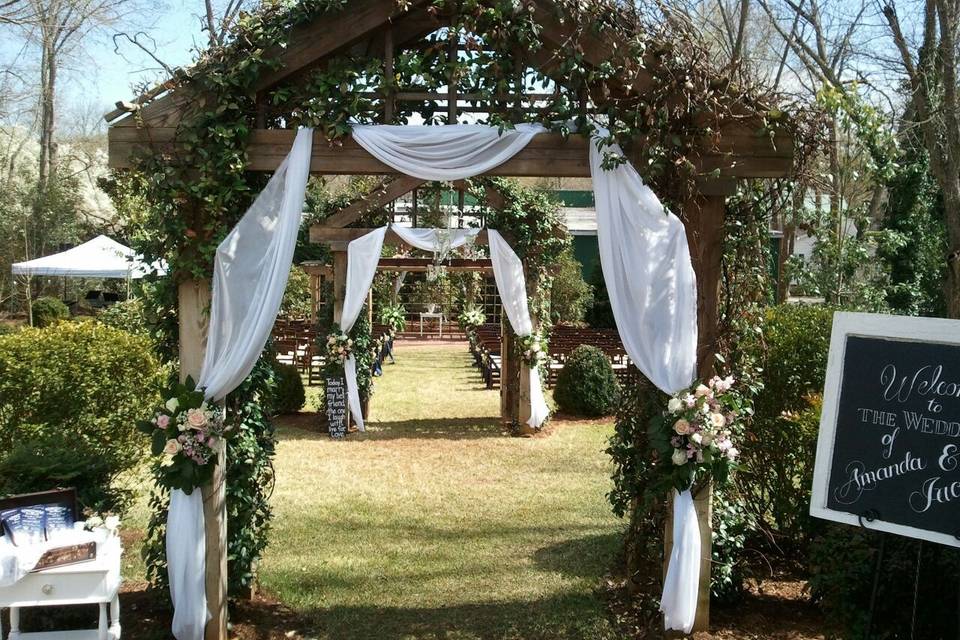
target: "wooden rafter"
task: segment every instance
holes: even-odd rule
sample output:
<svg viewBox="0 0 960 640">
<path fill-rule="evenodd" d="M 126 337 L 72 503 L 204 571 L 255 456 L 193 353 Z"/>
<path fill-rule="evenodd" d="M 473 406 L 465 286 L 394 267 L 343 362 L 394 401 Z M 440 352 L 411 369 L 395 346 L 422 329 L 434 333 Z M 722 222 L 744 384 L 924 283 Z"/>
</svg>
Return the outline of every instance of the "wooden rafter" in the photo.
<svg viewBox="0 0 960 640">
<path fill-rule="evenodd" d="M 325 219 L 323 225 L 329 227 L 344 227 L 358 220 L 366 213 L 380 209 L 418 187 L 426 181 L 418 178 L 402 175 L 386 180 L 368 194 L 355 200 L 339 211 Z"/>
<path fill-rule="evenodd" d="M 310 228 L 310 242 L 315 243 L 326 243 L 336 248 L 373 231 L 369 228 L 335 228 L 319 225 L 315 225 Z M 384 244 L 394 246 L 405 245 L 404 241 L 396 234 L 391 231 L 386 234 Z M 488 243 L 487 232 L 483 228 L 475 239 L 475 244 L 484 245 Z"/>
</svg>

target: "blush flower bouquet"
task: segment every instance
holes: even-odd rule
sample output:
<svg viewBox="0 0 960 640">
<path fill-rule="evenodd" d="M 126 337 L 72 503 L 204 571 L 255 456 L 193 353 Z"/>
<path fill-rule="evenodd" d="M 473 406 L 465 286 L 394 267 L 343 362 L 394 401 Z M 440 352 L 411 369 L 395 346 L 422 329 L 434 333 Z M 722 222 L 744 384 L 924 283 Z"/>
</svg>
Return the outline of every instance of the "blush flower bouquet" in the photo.
<svg viewBox="0 0 960 640">
<path fill-rule="evenodd" d="M 517 337 L 516 341 L 517 349 L 521 358 L 530 368 L 535 369 L 541 364 L 546 362 L 548 358 L 547 349 L 544 339 L 539 335 L 535 333 L 527 336 Z"/>
<path fill-rule="evenodd" d="M 736 467 L 740 452 L 734 441 L 742 414 L 753 410 L 740 394 L 736 392 L 734 376 L 723 377 L 715 376 L 705 384 L 699 383 L 671 397 L 664 412 L 651 420 L 648 432 L 649 440 L 656 453 L 656 461 L 664 489 L 671 487 L 683 492 L 694 484 L 711 478 L 722 484 Z"/>
<path fill-rule="evenodd" d="M 138 429 L 150 436 L 153 456 L 165 456 L 160 465 L 161 482 L 169 488 L 182 490 L 188 494 L 211 479 L 218 457 L 217 448 L 221 440 L 228 438 L 232 433 L 232 427 L 225 425 L 223 410 L 220 406 L 207 402 L 202 389 L 198 389 L 192 378 L 188 377 L 184 383 L 175 385 L 164 393 L 165 403 L 156 409 L 152 418 L 138 423 Z"/>
<path fill-rule="evenodd" d="M 326 347 L 328 362 L 343 364 L 352 352 L 353 348 L 353 340 L 338 327 L 334 327 L 334 331 L 327 336 Z"/>
</svg>

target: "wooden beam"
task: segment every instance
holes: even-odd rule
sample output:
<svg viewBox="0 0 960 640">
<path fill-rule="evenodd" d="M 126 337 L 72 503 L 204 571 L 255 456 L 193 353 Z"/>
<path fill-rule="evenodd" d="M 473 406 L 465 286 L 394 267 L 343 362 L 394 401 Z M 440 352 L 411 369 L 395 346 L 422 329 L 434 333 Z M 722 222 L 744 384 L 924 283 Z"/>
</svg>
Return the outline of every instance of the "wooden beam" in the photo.
<svg viewBox="0 0 960 640">
<path fill-rule="evenodd" d="M 393 271 L 424 272 L 429 270 L 435 263 L 432 258 L 395 257 L 391 258 L 381 258 L 378 264 L 378 270 L 385 271 Z M 473 272 L 492 273 L 492 261 L 488 259 L 449 258 L 441 263 L 450 272 Z"/>
<path fill-rule="evenodd" d="M 327 227 L 344 227 L 358 220 L 366 213 L 381 208 L 408 193 L 427 181 L 409 176 L 402 175 L 387 180 L 382 183 L 370 193 L 352 202 L 344 208 L 325 219 L 322 224 Z"/>
<path fill-rule="evenodd" d="M 407 9 L 398 9 L 395 0 L 351 0 L 349 5 L 322 15 L 308 23 L 295 27 L 286 43 L 267 50 L 262 56 L 266 59 L 276 59 L 280 64 L 275 71 L 263 73 L 255 85 L 256 92 L 264 91 L 312 68 L 326 57 L 363 39 L 369 37 L 391 19 L 402 15 Z M 424 3 L 424 0 L 411 0 L 410 4 L 415 7 Z"/>
<path fill-rule="evenodd" d="M 557 133 L 545 133 L 534 137 L 528 145 L 511 159 L 490 171 L 487 175 L 519 177 L 524 176 L 549 177 L 590 177 L 589 142 L 585 137 L 577 135 L 565 137 Z M 786 177 L 792 172 L 793 147 L 788 138 L 775 148 L 761 137 L 751 137 L 748 152 L 726 153 L 707 153 L 693 161 L 698 173 L 715 177 L 756 178 Z M 374 158 L 349 136 L 333 145 L 321 137 L 315 136 L 310 168 L 313 174 L 344 175 L 395 174 L 394 170 Z M 114 169 L 131 168 L 137 156 L 152 149 L 176 155 L 180 150 L 175 140 L 177 130 L 172 127 L 151 128 L 111 127 L 108 134 L 109 166 Z M 252 132 L 247 150 L 249 161 L 248 170 L 274 172 L 290 151 L 296 132 L 292 130 L 259 129 Z"/>
</svg>

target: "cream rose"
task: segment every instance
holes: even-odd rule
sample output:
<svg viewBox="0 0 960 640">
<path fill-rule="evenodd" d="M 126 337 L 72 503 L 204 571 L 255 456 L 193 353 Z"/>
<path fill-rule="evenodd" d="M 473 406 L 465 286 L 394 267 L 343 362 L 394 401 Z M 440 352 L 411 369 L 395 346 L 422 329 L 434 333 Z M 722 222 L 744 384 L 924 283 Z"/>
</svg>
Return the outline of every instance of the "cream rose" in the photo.
<svg viewBox="0 0 960 640">
<path fill-rule="evenodd" d="M 171 439 L 166 442 L 163 451 L 165 454 L 173 456 L 180 452 L 182 450 L 182 446 L 176 439 Z"/>
<path fill-rule="evenodd" d="M 207 418 L 203 410 L 199 409 L 189 409 L 187 416 L 187 421 L 192 428 L 196 429 L 200 429 L 207 424 Z"/>
<path fill-rule="evenodd" d="M 675 422 L 673 429 L 679 435 L 687 435 L 690 431 L 690 424 L 686 419 L 681 419 Z"/>
<path fill-rule="evenodd" d="M 683 406 L 683 402 L 678 398 L 674 397 L 669 400 L 667 408 L 670 413 L 676 413 L 681 410 Z"/>
<path fill-rule="evenodd" d="M 700 397 L 708 396 L 712 393 L 710 388 L 705 385 L 701 383 L 696 387 L 695 392 L 695 396 Z"/>
<path fill-rule="evenodd" d="M 726 418 L 720 413 L 712 413 L 709 417 L 711 425 L 716 428 L 720 428 L 726 425 Z"/>
<path fill-rule="evenodd" d="M 179 406 L 179 402 L 177 398 L 173 397 L 168 400 L 165 404 L 165 408 L 172 413 L 176 412 Z"/>
<path fill-rule="evenodd" d="M 677 466 L 683 465 L 687 463 L 688 459 L 687 455 L 685 451 L 681 449 L 675 449 L 672 455 L 671 459 L 673 464 Z"/>
</svg>

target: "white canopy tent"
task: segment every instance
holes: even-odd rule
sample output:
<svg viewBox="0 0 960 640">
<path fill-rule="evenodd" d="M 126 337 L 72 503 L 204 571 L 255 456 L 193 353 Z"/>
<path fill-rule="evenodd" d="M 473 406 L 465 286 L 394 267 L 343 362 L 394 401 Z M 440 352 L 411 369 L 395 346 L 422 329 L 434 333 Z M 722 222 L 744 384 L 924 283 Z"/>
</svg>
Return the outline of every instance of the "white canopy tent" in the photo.
<svg viewBox="0 0 960 640">
<path fill-rule="evenodd" d="M 148 265 L 130 248 L 104 235 L 100 235 L 89 241 L 60 253 L 13 264 L 12 271 L 13 275 L 89 278 L 139 279 L 152 272 L 162 275 L 166 272 L 162 265 Z"/>
</svg>

